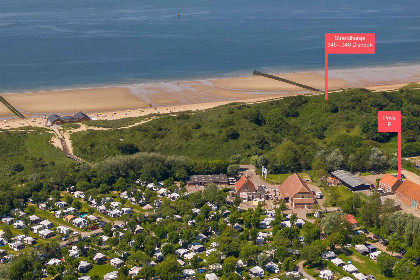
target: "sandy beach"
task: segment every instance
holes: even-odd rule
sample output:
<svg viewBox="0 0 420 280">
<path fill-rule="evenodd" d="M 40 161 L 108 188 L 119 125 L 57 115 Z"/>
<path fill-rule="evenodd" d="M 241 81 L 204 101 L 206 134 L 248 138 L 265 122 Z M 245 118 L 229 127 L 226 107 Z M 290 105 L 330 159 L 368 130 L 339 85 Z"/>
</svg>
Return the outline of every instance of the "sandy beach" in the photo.
<svg viewBox="0 0 420 280">
<path fill-rule="evenodd" d="M 255 76 L 239 77 L 203 80 L 172 82 L 148 83 L 105 88 L 101 88 L 43 91 L 37 92 L 4 94 L 3 97 L 26 116 L 31 117 L 54 113 L 61 114 L 67 114 L 82 111 L 86 113 L 93 113 L 145 108 L 158 108 L 164 106 L 173 106 L 214 102 L 278 97 L 291 94 L 302 94 L 310 92 L 299 87 L 264 77 Z M 312 86 L 320 88 L 324 82 L 324 77 L 316 73 L 297 73 L 280 75 L 279 76 Z M 329 83 L 332 90 L 346 87 L 347 81 L 332 78 Z M 10 116 L 10 112 L 2 105 L 0 116 Z"/>
<path fill-rule="evenodd" d="M 202 80 L 144 83 L 100 88 L 93 88 L 2 94 L 4 98 L 27 117 L 27 120 L 15 119 L 7 108 L 0 102 L 0 116 L 3 120 L 0 124 L 0 128 L 12 128 L 26 125 L 39 126 L 45 126 L 45 116 L 54 113 L 62 115 L 82 111 L 97 119 L 116 119 L 144 115 L 158 112 L 165 113 L 189 110 L 202 110 L 235 101 L 248 102 L 253 102 L 293 95 L 314 93 L 293 85 L 264 77 L 258 76 L 222 78 Z M 329 86 L 330 91 L 352 87 L 365 87 L 372 90 L 391 90 L 396 89 L 410 82 L 420 81 L 420 65 L 410 66 L 372 69 L 368 71 L 358 69 L 330 71 Z M 274 75 L 323 90 L 325 82 L 323 72 L 311 72 L 278 74 Z M 389 71 L 396 73 L 392 76 Z"/>
</svg>

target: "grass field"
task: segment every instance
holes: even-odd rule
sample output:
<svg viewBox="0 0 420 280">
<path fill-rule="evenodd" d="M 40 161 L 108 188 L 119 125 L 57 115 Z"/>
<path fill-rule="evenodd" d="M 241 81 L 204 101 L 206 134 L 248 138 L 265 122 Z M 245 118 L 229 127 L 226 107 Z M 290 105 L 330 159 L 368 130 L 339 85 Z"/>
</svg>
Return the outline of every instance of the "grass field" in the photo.
<svg viewBox="0 0 420 280">
<path fill-rule="evenodd" d="M 382 275 L 380 269 L 375 261 L 371 260 L 368 256 L 362 255 L 358 253 L 352 248 L 349 252 L 349 254 L 343 254 L 339 255 L 339 259 L 340 258 L 345 262 L 351 261 L 358 269 L 363 274 L 367 275 L 371 274 L 375 276 L 375 278 L 379 280 L 382 280 L 391 279 Z"/>
<path fill-rule="evenodd" d="M 30 176 L 34 180 L 38 180 L 44 178 L 55 178 L 60 176 L 61 170 L 65 169 L 66 165 L 73 161 L 67 158 L 62 151 L 50 144 L 52 134 L 45 129 L 34 129 L 32 130 L 14 131 L 0 132 L 0 162 L 2 163 L 0 167 L 0 182 L 18 183 L 25 182 Z"/>
<path fill-rule="evenodd" d="M 106 274 L 113 271 L 114 271 L 118 270 L 116 269 L 112 266 L 109 264 L 105 264 L 99 265 L 95 264 L 93 267 L 86 275 L 90 276 L 97 275 L 101 277 L 101 279 Z"/>
</svg>

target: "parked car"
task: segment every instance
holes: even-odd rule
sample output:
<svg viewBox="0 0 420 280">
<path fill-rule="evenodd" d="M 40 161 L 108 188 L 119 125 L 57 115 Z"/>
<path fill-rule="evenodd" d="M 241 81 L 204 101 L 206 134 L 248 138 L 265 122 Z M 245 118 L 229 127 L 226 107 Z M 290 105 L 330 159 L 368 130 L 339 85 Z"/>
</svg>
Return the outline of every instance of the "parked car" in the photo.
<svg viewBox="0 0 420 280">
<path fill-rule="evenodd" d="M 381 244 L 385 245 L 385 246 L 389 244 L 389 243 L 388 239 L 382 239 L 378 242 Z"/>
</svg>

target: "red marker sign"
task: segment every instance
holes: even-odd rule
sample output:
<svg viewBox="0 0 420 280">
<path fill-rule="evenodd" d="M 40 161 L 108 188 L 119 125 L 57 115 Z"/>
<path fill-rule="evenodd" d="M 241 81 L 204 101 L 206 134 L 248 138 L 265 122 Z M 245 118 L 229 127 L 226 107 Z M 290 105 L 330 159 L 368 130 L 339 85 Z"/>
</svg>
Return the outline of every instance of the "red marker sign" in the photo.
<svg viewBox="0 0 420 280">
<path fill-rule="evenodd" d="M 328 100 L 328 54 L 375 54 L 375 33 L 326 33 L 325 36 L 325 100 Z"/>
<path fill-rule="evenodd" d="M 401 179 L 401 111 L 378 111 L 378 132 L 397 132 L 398 134 L 398 179 Z"/>
</svg>

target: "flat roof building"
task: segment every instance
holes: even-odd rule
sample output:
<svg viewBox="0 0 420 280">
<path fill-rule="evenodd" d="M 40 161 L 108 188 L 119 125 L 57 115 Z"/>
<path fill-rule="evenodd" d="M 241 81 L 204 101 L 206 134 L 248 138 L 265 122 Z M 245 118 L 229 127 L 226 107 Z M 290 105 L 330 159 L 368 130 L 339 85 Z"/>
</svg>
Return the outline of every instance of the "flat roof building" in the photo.
<svg viewBox="0 0 420 280">
<path fill-rule="evenodd" d="M 187 185 L 194 186 L 205 186 L 210 183 L 214 183 L 218 185 L 228 185 L 229 181 L 227 175 L 225 174 L 220 174 L 216 175 L 194 175 L 190 176 L 187 180 Z"/>
<path fill-rule="evenodd" d="M 373 186 L 361 178 L 355 175 L 354 175 L 347 171 L 343 170 L 338 170 L 331 173 L 335 178 L 336 178 L 345 186 L 350 190 L 352 191 L 356 191 L 369 189 Z"/>
</svg>

